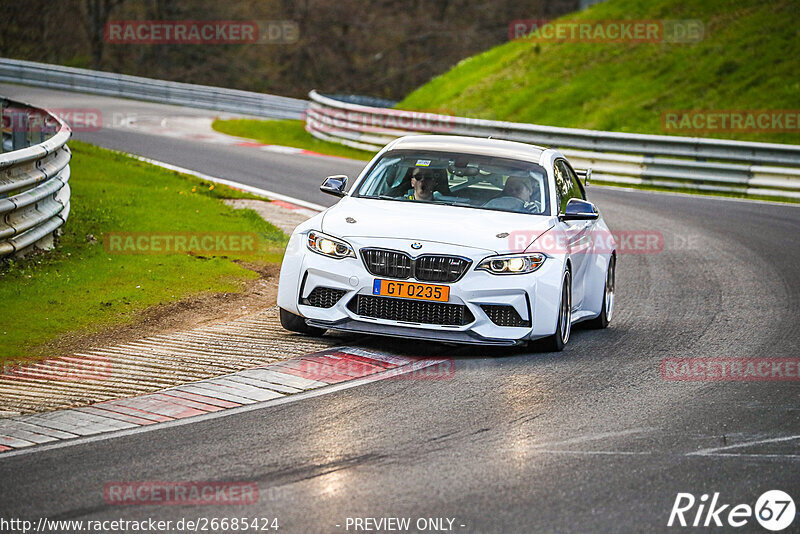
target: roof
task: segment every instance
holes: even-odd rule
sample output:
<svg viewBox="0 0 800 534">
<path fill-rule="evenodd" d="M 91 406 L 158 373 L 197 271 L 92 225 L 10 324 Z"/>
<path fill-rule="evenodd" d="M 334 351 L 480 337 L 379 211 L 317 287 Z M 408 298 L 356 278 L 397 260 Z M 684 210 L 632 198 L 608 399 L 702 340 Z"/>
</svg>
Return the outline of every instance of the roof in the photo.
<svg viewBox="0 0 800 534">
<path fill-rule="evenodd" d="M 461 136 L 439 135 L 412 135 L 403 137 L 392 143 L 389 150 L 425 150 L 455 152 L 500 157 L 523 160 L 538 163 L 543 153 L 547 148 L 530 144 L 494 139 Z"/>
</svg>

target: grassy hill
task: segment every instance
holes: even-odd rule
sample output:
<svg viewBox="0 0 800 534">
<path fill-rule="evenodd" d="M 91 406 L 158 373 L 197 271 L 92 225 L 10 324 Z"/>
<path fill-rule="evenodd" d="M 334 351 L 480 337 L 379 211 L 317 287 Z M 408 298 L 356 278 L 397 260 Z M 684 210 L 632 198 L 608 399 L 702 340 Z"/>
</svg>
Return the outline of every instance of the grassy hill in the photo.
<svg viewBox="0 0 800 534">
<path fill-rule="evenodd" d="M 409 94 L 397 107 L 481 118 L 614 131 L 730 138 L 771 142 L 800 143 L 800 133 L 726 133 L 666 132 L 661 127 L 661 112 L 676 110 L 800 110 L 800 0 L 610 0 L 579 13 L 565 17 L 570 20 L 669 19 L 701 19 L 705 25 L 704 39 L 692 44 L 652 43 L 612 43 L 512 41 L 459 63 L 456 67 Z"/>
</svg>

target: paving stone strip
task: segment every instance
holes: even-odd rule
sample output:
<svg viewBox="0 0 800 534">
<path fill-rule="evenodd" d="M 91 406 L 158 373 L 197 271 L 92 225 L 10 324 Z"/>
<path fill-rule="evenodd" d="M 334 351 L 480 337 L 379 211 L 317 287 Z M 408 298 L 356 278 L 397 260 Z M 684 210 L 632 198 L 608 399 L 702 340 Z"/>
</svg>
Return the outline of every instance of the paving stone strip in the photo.
<svg viewBox="0 0 800 534">
<path fill-rule="evenodd" d="M 95 403 L 90 406 L 0 419 L 0 453 L 66 440 L 129 429 L 197 416 L 280 398 L 330 385 L 383 373 L 381 377 L 404 376 L 407 371 L 423 370 L 444 360 L 418 358 L 353 347 L 336 347 L 298 356 L 286 360 L 258 365 L 250 369 L 167 388 L 159 392 Z M 298 341 L 295 348 L 309 345 Z"/>
<path fill-rule="evenodd" d="M 343 341 L 336 338 L 312 338 L 288 333 L 279 324 L 277 306 L 258 313 L 221 323 L 149 337 L 108 347 L 99 347 L 66 357 L 5 367 L 0 377 L 0 423 L 13 416 L 83 406 L 157 391 L 283 360 L 321 350 Z M 242 383 L 240 388 L 229 387 L 232 397 L 239 398 L 253 384 Z"/>
</svg>

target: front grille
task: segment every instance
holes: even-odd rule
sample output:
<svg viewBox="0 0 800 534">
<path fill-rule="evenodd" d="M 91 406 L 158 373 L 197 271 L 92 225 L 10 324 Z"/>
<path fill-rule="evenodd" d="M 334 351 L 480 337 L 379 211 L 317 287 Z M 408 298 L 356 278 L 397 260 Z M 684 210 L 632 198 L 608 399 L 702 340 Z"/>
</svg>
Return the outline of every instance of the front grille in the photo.
<svg viewBox="0 0 800 534">
<path fill-rule="evenodd" d="M 349 302 L 348 308 L 359 316 L 415 323 L 454 326 L 460 326 L 471 323 L 474 319 L 472 313 L 463 305 L 435 302 L 420 301 L 387 297 L 383 297 L 361 294 Z"/>
<path fill-rule="evenodd" d="M 345 295 L 347 291 L 338 289 L 323 287 L 315 287 L 305 299 L 301 299 L 301 304 L 303 304 L 320 308 L 331 308 Z"/>
<path fill-rule="evenodd" d="M 530 327 L 530 320 L 523 320 L 513 306 L 505 305 L 481 305 L 481 307 L 486 314 L 493 323 L 499 326 L 506 327 Z"/>
<path fill-rule="evenodd" d="M 471 262 L 465 259 L 451 256 L 431 256 L 425 255 L 416 259 L 414 263 L 414 274 L 415 278 L 421 281 L 438 282 L 453 282 L 459 279 L 463 274 Z"/>
<path fill-rule="evenodd" d="M 412 259 L 406 254 L 398 251 L 394 251 L 378 249 L 363 249 L 360 251 L 364 260 L 365 266 L 370 273 L 376 276 L 384 276 L 392 278 L 406 279 L 410 277 L 412 272 Z"/>
<path fill-rule="evenodd" d="M 424 255 L 414 259 L 405 252 L 380 249 L 361 249 L 361 253 L 367 270 L 373 275 L 401 279 L 413 277 L 420 281 L 452 283 L 461 278 L 467 270 L 471 263 L 471 260 L 455 256 L 439 255 Z"/>
</svg>

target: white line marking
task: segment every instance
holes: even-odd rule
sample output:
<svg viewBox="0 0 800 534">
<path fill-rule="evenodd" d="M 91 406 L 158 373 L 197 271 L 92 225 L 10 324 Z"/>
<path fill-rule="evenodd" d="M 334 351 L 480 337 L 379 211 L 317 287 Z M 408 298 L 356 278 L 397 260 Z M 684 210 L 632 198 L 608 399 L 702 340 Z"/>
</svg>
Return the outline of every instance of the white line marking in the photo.
<svg viewBox="0 0 800 534">
<path fill-rule="evenodd" d="M 275 391 L 263 388 L 252 386 L 223 378 L 214 378 L 202 382 L 212 387 L 207 388 L 211 391 L 220 391 L 224 393 L 231 393 L 242 397 L 249 398 L 258 401 L 263 401 L 283 396 L 283 394 Z"/>
<path fill-rule="evenodd" d="M 274 383 L 266 382 L 245 376 L 234 375 L 230 375 L 226 377 L 229 381 L 238 382 L 263 389 L 268 389 L 280 393 L 289 394 L 300 393 L 301 389 Z"/>
<path fill-rule="evenodd" d="M 687 453 L 687 456 L 702 456 L 712 454 L 719 451 L 728 450 L 762 444 L 789 441 L 800 439 L 800 435 L 795 435 L 793 436 L 786 436 L 777 438 L 773 438 L 754 441 L 721 447 L 709 448 Z"/>
<path fill-rule="evenodd" d="M 303 149 L 278 145 L 264 145 L 259 147 L 261 150 L 269 152 L 274 152 L 286 154 L 302 154 L 306 151 Z"/>
<path fill-rule="evenodd" d="M 328 208 L 324 206 L 259 188 L 237 182 L 216 177 L 196 171 L 134 154 L 122 152 L 124 154 L 140 161 L 185 174 L 191 175 L 202 179 L 240 189 L 275 200 L 279 200 L 320 212 Z"/>
<path fill-rule="evenodd" d="M 38 434 L 17 428 L 7 428 L 3 430 L 3 435 L 9 438 L 33 442 L 37 444 L 57 441 L 57 438 L 42 434 Z"/>
<path fill-rule="evenodd" d="M 254 404 L 259 401 L 248 397 L 244 397 L 223 391 L 217 388 L 204 387 L 201 385 L 195 386 L 195 384 L 202 384 L 200 383 L 190 383 L 171 388 L 163 391 L 164 392 L 175 391 L 181 391 L 195 394 L 244 405 Z"/>
<path fill-rule="evenodd" d="M 266 368 L 259 367 L 239 372 L 243 376 L 272 381 L 278 384 L 303 390 L 327 386 L 326 383 L 313 380 L 284 373 Z"/>
<path fill-rule="evenodd" d="M 29 447 L 35 445 L 35 443 L 8 435 L 0 434 L 0 445 L 12 447 Z"/>
<path fill-rule="evenodd" d="M 69 439 L 78 437 L 78 435 L 47 428 L 32 423 L 24 422 L 20 420 L 2 420 L 0 423 L 0 433 L 6 428 L 16 428 L 29 431 L 37 434 L 49 436 L 60 439 Z"/>
<path fill-rule="evenodd" d="M 278 405 L 338 392 L 370 383 L 420 370 L 435 364 L 436 360 L 424 360 L 407 365 L 404 369 L 396 368 L 355 380 L 330 385 L 316 389 L 271 400 L 177 420 L 96 435 L 62 441 L 55 443 L 38 446 L 31 449 L 22 449 L 0 453 L 0 462 L 8 458 L 72 446 L 96 442 L 168 428 L 176 427 L 262 409 Z"/>
</svg>

